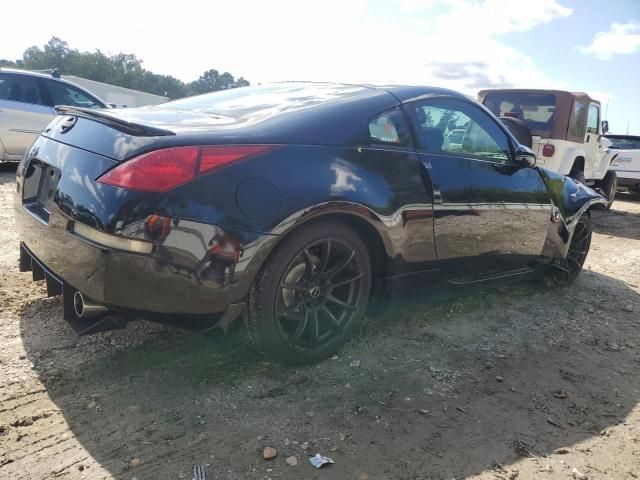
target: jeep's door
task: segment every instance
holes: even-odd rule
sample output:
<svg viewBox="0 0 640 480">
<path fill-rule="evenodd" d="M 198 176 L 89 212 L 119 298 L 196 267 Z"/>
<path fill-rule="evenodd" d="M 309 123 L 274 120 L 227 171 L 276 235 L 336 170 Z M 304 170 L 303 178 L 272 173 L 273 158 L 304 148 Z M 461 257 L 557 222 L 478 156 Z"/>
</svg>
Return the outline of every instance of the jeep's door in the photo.
<svg viewBox="0 0 640 480">
<path fill-rule="evenodd" d="M 496 276 L 528 267 L 534 263 L 541 253 L 545 242 L 551 210 L 551 204 L 547 189 L 537 168 L 525 167 L 512 163 L 512 141 L 497 120 L 476 104 L 460 98 L 434 97 L 405 104 L 405 109 L 413 122 L 418 153 L 431 181 L 434 194 L 434 233 L 437 257 L 441 269 L 449 281 L 463 283 Z"/>
<path fill-rule="evenodd" d="M 38 79 L 31 76 L 0 72 L 0 139 L 7 153 L 12 156 L 21 156 L 45 127 L 49 124 L 55 115 L 53 108 L 45 104 Z"/>
<path fill-rule="evenodd" d="M 596 170 L 603 152 L 601 150 L 601 138 L 599 134 L 600 116 L 600 106 L 596 103 L 590 103 L 588 108 L 587 127 L 584 140 L 585 162 L 584 173 L 586 179 L 594 179 L 596 175 Z"/>
</svg>

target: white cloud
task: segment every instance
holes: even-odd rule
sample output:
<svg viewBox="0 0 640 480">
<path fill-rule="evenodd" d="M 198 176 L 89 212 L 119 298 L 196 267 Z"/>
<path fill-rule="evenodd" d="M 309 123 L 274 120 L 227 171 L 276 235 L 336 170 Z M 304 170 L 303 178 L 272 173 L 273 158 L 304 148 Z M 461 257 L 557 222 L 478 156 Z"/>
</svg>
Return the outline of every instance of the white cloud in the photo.
<svg viewBox="0 0 640 480">
<path fill-rule="evenodd" d="M 413 12 L 430 9 L 437 5 L 437 0 L 401 0 L 400 2 L 401 6 L 404 11 Z"/>
<path fill-rule="evenodd" d="M 63 38 L 73 47 L 85 50 L 100 49 L 108 53 L 131 52 L 145 60 L 145 67 L 155 72 L 174 75 L 186 81 L 192 80 L 211 67 L 257 82 L 291 79 L 324 80 L 354 82 L 370 81 L 445 86 L 473 95 L 482 87 L 504 85 L 546 87 L 556 86 L 538 68 L 531 59 L 503 42 L 500 35 L 510 32 L 522 32 L 572 13 L 556 0 L 539 0 L 534 3 L 521 0 L 388 0 L 382 12 L 368 0 L 325 0 L 313 3 L 290 0 L 227 2 L 199 2 L 183 0 L 177 9 L 173 3 L 157 1 L 151 9 L 147 3 L 127 0 L 112 0 L 98 22 L 67 22 L 68 11 L 85 11 L 85 3 L 78 0 L 68 0 L 62 10 L 43 0 L 34 5 L 14 7 L 13 17 L 20 18 L 28 14 L 27 9 L 37 9 L 43 14 L 30 17 L 30 29 L 25 29 L 17 22 L 10 22 L 0 30 L 0 43 L 3 47 L 2 57 L 17 58 L 27 46 L 44 44 L 52 34 Z"/>
<path fill-rule="evenodd" d="M 596 34 L 591 44 L 585 47 L 577 47 L 582 53 L 594 55 L 598 59 L 609 60 L 615 55 L 631 54 L 640 49 L 640 24 L 631 22 L 626 24 L 616 23 L 611 24 L 608 32 L 600 32 Z"/>
<path fill-rule="evenodd" d="M 469 41 L 469 34 L 493 37 L 504 33 L 529 30 L 539 25 L 572 14 L 572 9 L 562 6 L 555 0 L 539 0 L 534 3 L 521 0 L 486 0 L 482 2 L 467 2 L 457 1 L 450 13 L 438 19 L 438 26 L 444 31 L 462 31 Z"/>
</svg>

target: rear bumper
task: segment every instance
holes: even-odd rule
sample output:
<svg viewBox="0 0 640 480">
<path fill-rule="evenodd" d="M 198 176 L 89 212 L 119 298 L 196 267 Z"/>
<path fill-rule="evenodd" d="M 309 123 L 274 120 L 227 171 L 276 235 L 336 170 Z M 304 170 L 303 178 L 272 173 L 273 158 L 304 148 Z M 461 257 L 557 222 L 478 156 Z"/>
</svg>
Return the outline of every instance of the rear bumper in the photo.
<svg viewBox="0 0 640 480">
<path fill-rule="evenodd" d="M 640 171 L 635 171 L 615 170 L 618 180 L 618 185 L 622 187 L 640 187 Z"/>
<path fill-rule="evenodd" d="M 16 225 L 25 260 L 31 267 L 35 261 L 34 275 L 41 277 L 42 270 L 66 288 L 79 291 L 94 302 L 125 315 L 167 322 L 177 318 L 186 325 L 191 316 L 197 321 L 217 317 L 243 303 L 254 278 L 278 237 L 239 227 L 222 227 L 217 222 L 227 207 L 222 204 L 202 202 L 207 198 L 206 186 L 201 186 L 183 194 L 159 194 L 120 189 L 99 183 L 94 180 L 116 163 L 111 159 L 40 136 L 17 169 L 14 203 Z"/>
<path fill-rule="evenodd" d="M 32 270 L 34 280 L 46 280 L 49 295 L 60 295 L 65 288 L 80 291 L 95 302 L 106 305 L 110 310 L 137 317 L 163 322 L 170 321 L 172 316 L 197 318 L 204 317 L 218 318 L 230 309 L 237 313 L 238 304 L 242 304 L 247 294 L 257 263 L 252 261 L 259 248 L 270 237 L 258 235 L 236 264 L 201 256 L 211 231 L 221 232 L 221 228 L 188 220 L 171 220 L 176 223 L 163 241 L 153 241 L 151 253 L 145 254 L 124 251 L 98 244 L 73 233 L 74 220 L 59 210 L 53 209 L 46 224 L 22 205 L 20 194 L 15 194 L 16 224 L 21 242 L 21 271 Z M 65 310 L 65 318 L 72 314 Z M 113 234 L 114 238 L 123 238 Z"/>
</svg>

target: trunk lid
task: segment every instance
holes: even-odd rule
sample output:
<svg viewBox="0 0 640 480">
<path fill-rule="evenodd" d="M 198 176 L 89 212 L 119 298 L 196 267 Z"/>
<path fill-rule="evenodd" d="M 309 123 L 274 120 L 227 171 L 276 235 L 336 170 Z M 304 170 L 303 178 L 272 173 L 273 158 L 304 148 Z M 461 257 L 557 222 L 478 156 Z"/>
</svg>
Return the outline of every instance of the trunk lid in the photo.
<svg viewBox="0 0 640 480">
<path fill-rule="evenodd" d="M 42 133 L 44 137 L 119 161 L 125 160 L 150 150 L 182 145 L 188 143 L 186 133 L 193 142 L 193 137 L 206 130 L 209 138 L 213 136 L 212 127 L 233 124 L 233 119 L 216 117 L 212 115 L 194 112 L 180 112 L 164 109 L 119 109 L 97 110 L 69 107 L 57 107 L 58 115 Z"/>
</svg>

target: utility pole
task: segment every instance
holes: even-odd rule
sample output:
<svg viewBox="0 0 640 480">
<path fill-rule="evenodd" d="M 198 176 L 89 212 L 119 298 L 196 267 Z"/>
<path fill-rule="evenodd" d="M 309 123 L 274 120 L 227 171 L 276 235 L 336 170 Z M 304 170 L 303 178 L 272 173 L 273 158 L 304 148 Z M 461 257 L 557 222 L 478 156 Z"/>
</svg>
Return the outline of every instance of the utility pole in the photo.
<svg viewBox="0 0 640 480">
<path fill-rule="evenodd" d="M 626 134 L 629 135 L 630 129 L 630 121 L 628 121 L 627 127 Z"/>
</svg>

